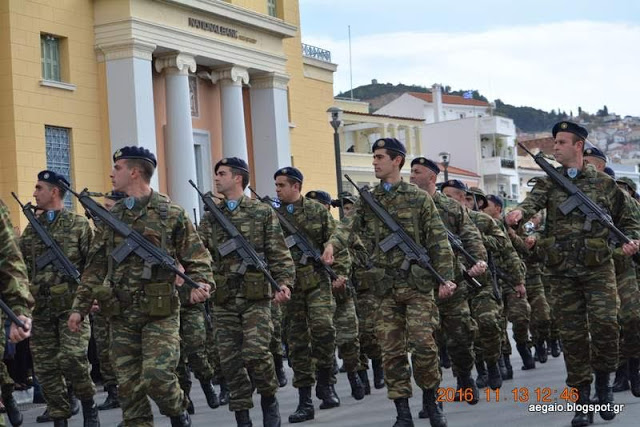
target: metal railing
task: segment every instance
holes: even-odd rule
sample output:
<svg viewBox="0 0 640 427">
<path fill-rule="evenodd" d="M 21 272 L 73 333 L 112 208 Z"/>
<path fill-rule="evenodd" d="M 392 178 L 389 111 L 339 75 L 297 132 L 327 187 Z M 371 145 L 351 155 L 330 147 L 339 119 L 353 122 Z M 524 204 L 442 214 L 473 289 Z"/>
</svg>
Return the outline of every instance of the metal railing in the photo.
<svg viewBox="0 0 640 427">
<path fill-rule="evenodd" d="M 303 56 L 319 60 L 325 62 L 331 62 L 331 52 L 328 50 L 313 46 L 302 43 L 302 52 Z"/>
<path fill-rule="evenodd" d="M 515 161 L 510 159 L 502 158 L 501 159 L 501 166 L 505 168 L 515 169 Z"/>
</svg>

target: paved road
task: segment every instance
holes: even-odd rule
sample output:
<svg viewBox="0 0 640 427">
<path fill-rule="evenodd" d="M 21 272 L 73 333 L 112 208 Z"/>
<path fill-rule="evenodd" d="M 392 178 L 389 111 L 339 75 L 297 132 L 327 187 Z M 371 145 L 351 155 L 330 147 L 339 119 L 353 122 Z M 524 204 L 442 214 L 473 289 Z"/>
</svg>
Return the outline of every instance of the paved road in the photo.
<svg viewBox="0 0 640 427">
<path fill-rule="evenodd" d="M 570 426 L 571 414 L 563 413 L 533 413 L 528 411 L 528 404 L 514 402 L 513 388 L 529 390 L 529 404 L 536 404 L 535 388 L 549 387 L 550 391 L 557 390 L 557 396 L 564 387 L 565 373 L 562 357 L 556 359 L 550 358 L 549 362 L 531 371 L 520 371 L 521 362 L 519 356 L 513 356 L 515 378 L 511 381 L 506 381 L 501 391 L 499 403 L 495 401 L 495 393 L 491 393 L 491 401 L 487 401 L 486 392 L 481 392 L 482 399 L 478 405 L 472 406 L 465 403 L 446 403 L 445 408 L 448 418 L 449 426 L 550 426 Z M 343 404 L 338 408 L 325 411 L 317 410 L 319 401 L 315 399 L 316 409 L 316 417 L 314 421 L 302 424 L 306 426 L 320 425 L 333 427 L 338 426 L 391 426 L 396 418 L 393 402 L 387 399 L 385 389 L 375 390 L 362 401 L 357 402 L 350 395 L 346 374 L 339 374 L 337 390 Z M 193 389 L 193 399 L 196 406 L 196 414 L 192 417 L 194 426 L 232 427 L 236 425 L 233 414 L 225 406 L 212 411 L 207 407 L 202 393 L 196 380 Z M 630 392 L 615 393 L 616 403 L 622 403 L 626 406 L 613 422 L 605 422 L 596 415 L 594 425 L 636 426 L 640 425 L 640 399 L 633 397 Z M 294 411 L 297 404 L 297 393 L 290 385 L 280 390 L 278 395 L 283 422 L 288 425 L 287 416 Z M 113 427 L 120 421 L 121 413 L 118 409 L 100 412 L 102 426 Z M 43 406 L 28 408 L 24 413 L 25 419 L 24 426 L 36 426 L 35 419 L 42 411 Z M 410 402 L 417 426 L 428 426 L 428 420 L 418 420 L 417 416 L 421 403 L 421 397 L 418 393 Z M 251 415 L 255 426 L 262 426 L 259 397 L 255 396 Z M 442 387 L 455 387 L 455 381 L 450 370 L 445 370 Z M 155 406 L 156 426 L 169 426 L 170 422 L 166 417 L 160 416 Z M 73 427 L 82 427 L 82 417 L 78 415 L 72 419 L 69 425 Z M 104 399 L 104 392 L 97 397 L 100 402 Z M 292 372 L 288 369 L 287 373 L 290 379 Z"/>
</svg>

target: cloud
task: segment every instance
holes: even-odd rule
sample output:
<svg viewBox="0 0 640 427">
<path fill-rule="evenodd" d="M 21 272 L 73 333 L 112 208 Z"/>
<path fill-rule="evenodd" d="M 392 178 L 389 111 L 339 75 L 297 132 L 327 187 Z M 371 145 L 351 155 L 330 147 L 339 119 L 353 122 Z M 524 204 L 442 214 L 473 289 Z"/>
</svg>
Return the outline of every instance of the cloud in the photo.
<svg viewBox="0 0 640 427">
<path fill-rule="evenodd" d="M 490 99 L 500 99 L 513 105 L 526 105 L 547 110 L 560 109 L 577 113 L 578 105 L 588 112 L 594 112 L 606 104 L 609 110 L 624 115 L 630 114 L 640 116 L 640 87 L 637 76 L 640 69 L 640 56 L 636 53 L 640 42 L 640 25 L 586 21 L 578 21 L 514 27 L 467 33 L 423 32 L 399 32 L 375 34 L 352 39 L 354 88 L 375 79 L 382 82 L 428 85 L 435 83 L 444 83 L 456 89 L 477 89 Z M 348 41 L 309 36 L 303 42 L 331 50 L 333 62 L 339 63 L 334 86 L 336 93 L 349 89 L 349 72 Z"/>
</svg>

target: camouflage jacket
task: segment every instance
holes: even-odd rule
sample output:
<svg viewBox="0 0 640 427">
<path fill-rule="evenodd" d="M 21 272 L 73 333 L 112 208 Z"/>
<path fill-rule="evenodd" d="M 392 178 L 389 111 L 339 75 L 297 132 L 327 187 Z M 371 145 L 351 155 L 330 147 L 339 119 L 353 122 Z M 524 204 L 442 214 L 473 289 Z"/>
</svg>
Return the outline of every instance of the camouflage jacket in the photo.
<svg viewBox="0 0 640 427">
<path fill-rule="evenodd" d="M 153 191 L 148 198 L 137 199 L 132 209 L 127 209 L 123 200 L 118 201 L 109 213 L 140 233 L 153 244 L 162 248 L 183 266 L 187 275 L 196 282 L 206 282 L 214 285 L 211 270 L 211 259 L 209 253 L 202 243 L 188 216 L 183 208 L 171 202 L 167 196 Z M 173 283 L 176 278 L 174 274 L 158 265 L 148 266 L 134 253 L 129 254 L 120 264 L 116 264 L 110 253 L 124 241 L 123 237 L 109 229 L 104 229 L 99 235 L 100 239 L 94 239 L 89 252 L 88 261 L 82 276 L 82 283 L 78 290 L 72 309 L 82 314 L 88 313 L 95 295 L 96 288 L 106 282 L 112 288 L 133 293 L 141 291 L 146 284 L 159 283 Z"/>
<path fill-rule="evenodd" d="M 0 199 L 0 289 L 1 297 L 10 308 L 18 315 L 24 315 L 30 317 L 32 308 L 34 304 L 33 298 L 29 291 L 29 285 L 27 273 L 27 269 L 22 257 L 11 221 L 7 206 Z"/>
<path fill-rule="evenodd" d="M 312 245 L 322 254 L 325 245 L 329 240 L 336 228 L 336 222 L 327 209 L 321 204 L 311 199 L 302 197 L 293 204 L 282 204 L 274 206 L 285 217 L 301 232 L 305 235 Z M 347 247 L 335 253 L 335 263 L 331 266 L 338 276 L 349 277 L 351 261 Z M 297 270 L 305 266 L 301 263 L 302 253 L 298 247 L 295 246 L 290 248 L 292 257 L 295 262 Z M 288 237 L 288 231 L 284 230 L 285 237 Z"/>
<path fill-rule="evenodd" d="M 608 241 L 609 231 L 597 222 L 593 221 L 591 230 L 585 230 L 585 217 L 577 208 L 565 216 L 559 211 L 559 205 L 568 199 L 568 195 L 548 177 L 539 179 L 527 197 L 517 208 L 522 211 L 524 222 L 541 209 L 546 208 L 547 213 L 544 237 L 537 242 L 545 252 L 545 263 L 550 274 L 577 276 L 587 272 L 589 268 L 601 266 L 609 262 L 612 252 Z M 614 180 L 604 173 L 596 171 L 592 165 L 587 165 L 573 178 L 568 177 L 563 166 L 557 169 L 562 173 L 592 200 L 610 214 L 616 226 L 632 239 L 638 239 L 640 235 L 640 221 L 625 197 L 624 191 L 618 188 Z"/>
<path fill-rule="evenodd" d="M 434 269 L 446 280 L 454 280 L 454 258 L 443 223 L 432 199 L 428 194 L 414 185 L 401 181 L 387 192 L 380 184 L 373 188 L 372 193 L 374 197 L 404 229 L 411 238 L 418 244 L 424 247 L 427 251 Z M 344 226 L 357 233 L 371 257 L 370 261 L 375 267 L 384 269 L 390 272 L 399 272 L 405 260 L 405 255 L 397 246 L 383 254 L 378 244 L 391 232 L 366 205 L 360 198 L 356 203 L 349 223 Z"/>
<path fill-rule="evenodd" d="M 295 275 L 295 268 L 291 254 L 285 242 L 283 233 L 275 212 L 268 206 L 263 203 L 243 196 L 238 205 L 233 211 L 229 210 L 225 203 L 219 204 L 223 213 L 254 248 L 259 255 L 263 256 L 269 267 L 269 271 L 278 284 L 292 287 Z M 215 219 L 211 213 L 207 212 L 203 217 L 199 227 L 198 232 L 204 244 L 212 255 L 214 275 L 230 276 L 238 270 L 242 263 L 241 258 L 234 252 L 222 258 L 217 248 L 230 238 Z"/>
<path fill-rule="evenodd" d="M 36 261 L 39 256 L 45 253 L 46 247 L 30 224 L 25 229 L 20 240 L 20 246 L 26 263 L 31 285 L 31 291 L 36 301 L 34 315 L 58 315 L 70 309 L 77 286 L 74 280 L 57 271 L 51 262 L 40 271 L 36 271 Z M 87 262 L 89 249 L 93 236 L 93 232 L 87 218 L 65 209 L 61 209 L 50 224 L 46 217 L 46 213 L 40 214 L 37 219 L 50 236 L 58 245 L 71 263 L 82 273 Z"/>
<path fill-rule="evenodd" d="M 539 246 L 535 244 L 530 250 L 526 245 L 524 239 L 529 236 L 524 234 L 522 227 L 519 227 L 517 235 L 509 235 L 512 244 L 525 264 L 526 266 L 526 274 L 528 278 L 542 274 L 542 262 L 544 254 Z"/>
</svg>

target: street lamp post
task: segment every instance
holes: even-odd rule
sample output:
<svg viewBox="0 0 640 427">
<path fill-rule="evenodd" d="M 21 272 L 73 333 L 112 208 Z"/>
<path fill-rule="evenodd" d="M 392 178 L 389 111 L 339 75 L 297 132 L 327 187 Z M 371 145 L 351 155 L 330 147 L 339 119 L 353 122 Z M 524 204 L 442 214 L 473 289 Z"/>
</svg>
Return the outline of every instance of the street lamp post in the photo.
<svg viewBox="0 0 640 427">
<path fill-rule="evenodd" d="M 342 219 L 344 214 L 343 212 L 342 191 L 343 193 L 342 182 L 341 157 L 340 140 L 338 130 L 341 124 L 341 118 L 342 110 L 337 107 L 332 107 L 327 110 L 331 117 L 330 123 L 334 130 L 334 146 L 336 170 L 337 188 L 337 196 L 340 201 L 339 212 L 340 219 Z"/>
<path fill-rule="evenodd" d="M 448 167 L 450 163 L 451 155 L 449 152 L 443 152 L 439 153 L 439 154 L 441 161 L 441 162 L 444 166 L 444 181 L 448 181 Z"/>
</svg>

